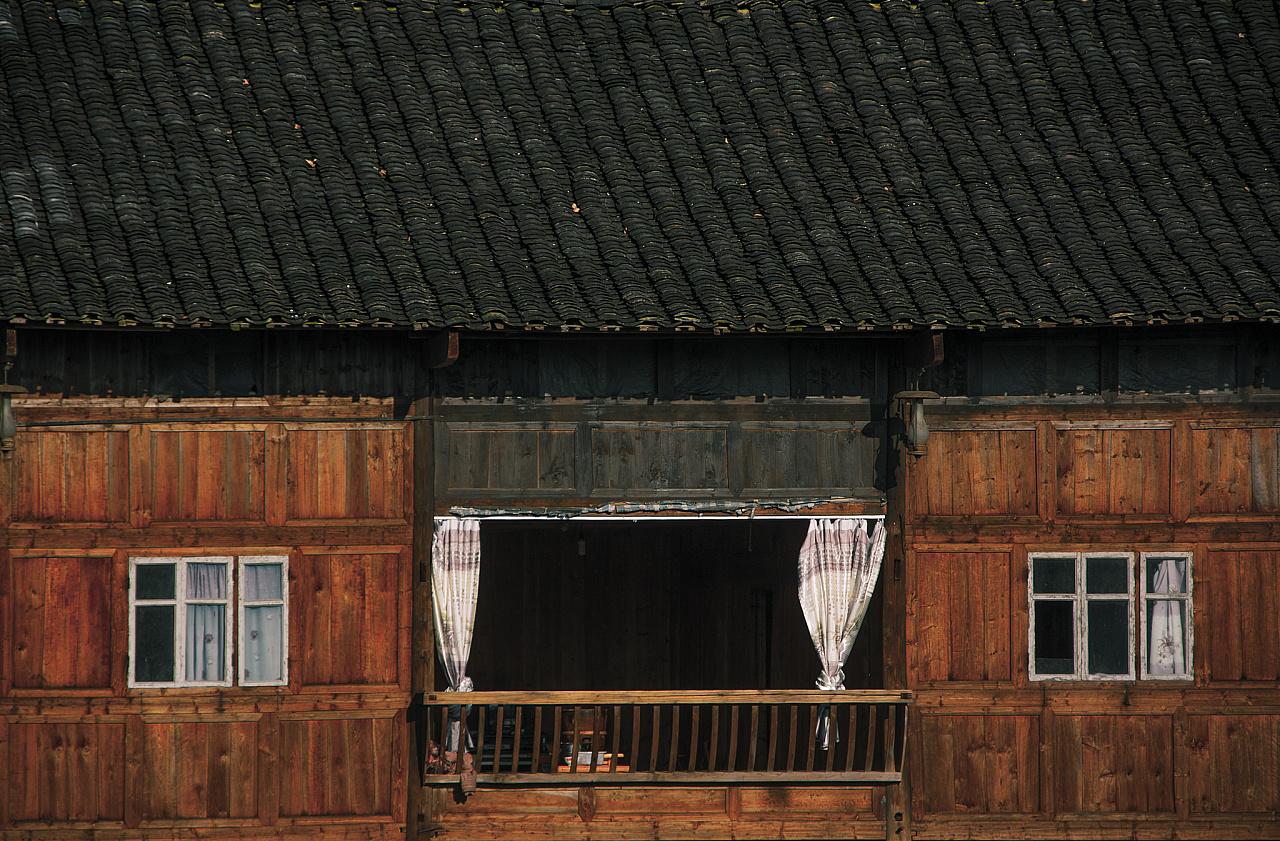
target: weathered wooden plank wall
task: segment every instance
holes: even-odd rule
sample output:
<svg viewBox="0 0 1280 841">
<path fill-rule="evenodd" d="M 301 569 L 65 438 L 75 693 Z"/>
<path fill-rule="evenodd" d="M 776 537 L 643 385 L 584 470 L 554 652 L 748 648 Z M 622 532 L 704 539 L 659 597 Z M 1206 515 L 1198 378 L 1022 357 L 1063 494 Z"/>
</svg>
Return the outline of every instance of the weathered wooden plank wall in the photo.
<svg viewBox="0 0 1280 841">
<path fill-rule="evenodd" d="M 925 838 L 972 834 L 1026 837 L 1178 832 L 1179 837 L 1270 837 L 1280 832 L 1280 741 L 1280 525 L 1274 496 L 1280 404 L 1264 397 L 1210 401 L 1189 396 L 1151 400 L 956 398 L 929 406 L 932 435 L 926 455 L 909 463 L 908 662 L 910 684 L 917 694 L 910 754 L 915 835 Z M 1194 571 L 1194 680 L 1184 682 L 1038 683 L 1028 678 L 1028 552 L 1085 549 L 1191 551 Z"/>
<path fill-rule="evenodd" d="M 6 473 L 0 568 L 0 834 L 61 835 L 83 829 L 134 831 L 155 838 L 197 832 L 239 836 L 308 834 L 324 823 L 326 835 L 402 838 L 405 821 L 409 688 L 411 459 L 408 422 L 392 420 L 392 401 L 216 399 L 180 404 L 133 398 L 39 398 L 28 398 L 18 407 L 24 422 L 45 423 L 20 430 L 15 457 L 0 466 Z M 124 684 L 128 646 L 127 560 L 129 555 L 288 554 L 290 575 L 289 686 L 281 687 L 129 691 Z"/>
<path fill-rule="evenodd" d="M 883 509 L 883 469 L 877 460 L 884 424 L 873 422 L 869 400 L 787 403 L 722 402 L 692 405 L 619 403 L 506 405 L 452 400 L 439 403 L 434 426 L 435 501 L 438 513 L 458 508 L 516 509 L 594 507 L 612 503 L 676 502 L 690 505 L 839 499 L 877 514 Z"/>
</svg>

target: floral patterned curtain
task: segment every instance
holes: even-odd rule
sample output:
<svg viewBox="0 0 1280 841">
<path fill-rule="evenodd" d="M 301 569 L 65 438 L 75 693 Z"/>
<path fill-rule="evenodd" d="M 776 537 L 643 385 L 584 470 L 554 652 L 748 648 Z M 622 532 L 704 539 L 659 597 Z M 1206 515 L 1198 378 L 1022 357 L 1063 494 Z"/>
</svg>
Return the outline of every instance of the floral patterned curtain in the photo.
<svg viewBox="0 0 1280 841">
<path fill-rule="evenodd" d="M 816 682 L 818 688 L 832 691 L 845 689 L 843 665 L 851 650 L 866 613 L 879 574 L 884 548 L 884 529 L 882 524 L 871 533 L 867 520 L 855 518 L 811 519 L 808 533 L 799 556 L 799 596 L 810 634 L 821 664 L 821 671 Z M 824 749 L 830 747 L 832 734 L 825 709 L 818 725 L 817 740 Z"/>
<path fill-rule="evenodd" d="M 1149 628 L 1147 673 L 1151 675 L 1183 675 L 1188 673 L 1185 652 L 1185 640 L 1183 612 L 1185 603 L 1180 600 L 1151 600 L 1149 616 Z M 1177 594 L 1185 592 L 1184 577 L 1180 559 L 1167 558 L 1160 561 L 1155 574 L 1151 594 Z"/>
<path fill-rule="evenodd" d="M 432 592 L 437 651 L 449 683 L 449 692 L 467 692 L 473 689 L 473 682 L 466 674 L 472 640 L 480 574 L 480 522 L 474 519 L 436 518 L 432 548 Z M 459 743 L 458 734 L 459 724 L 454 723 L 446 749 L 455 750 Z"/>
</svg>

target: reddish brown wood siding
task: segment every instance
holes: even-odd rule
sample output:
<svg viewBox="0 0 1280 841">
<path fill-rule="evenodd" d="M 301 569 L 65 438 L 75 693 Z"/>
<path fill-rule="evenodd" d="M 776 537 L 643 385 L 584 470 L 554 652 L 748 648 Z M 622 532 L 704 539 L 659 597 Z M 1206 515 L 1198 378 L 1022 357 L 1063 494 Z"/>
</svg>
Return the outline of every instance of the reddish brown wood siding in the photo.
<svg viewBox="0 0 1280 841">
<path fill-rule="evenodd" d="M 909 639 L 908 654 L 919 680 L 1009 680 L 1013 672 L 1011 632 L 1013 613 L 1010 607 L 1010 556 L 1008 552 L 919 552 L 912 568 L 912 603 L 909 608 L 915 634 Z"/>
<path fill-rule="evenodd" d="M 1035 426 L 1012 425 L 1006 428 L 938 429 L 930 438 L 927 454 L 920 459 L 914 474 L 912 512 L 917 515 L 934 516 L 992 515 L 1021 516 L 1034 514 L 1037 506 L 1037 444 Z"/>
<path fill-rule="evenodd" d="M 1209 679 L 1216 681 L 1261 681 L 1272 682 L 1280 680 L 1280 622 L 1277 618 L 1280 602 L 1280 551 L 1214 551 L 1209 553 L 1203 568 L 1198 575 L 1201 585 L 1203 610 L 1200 625 L 1205 631 L 1202 643 L 1205 647 Z"/>
<path fill-rule="evenodd" d="M 128 520 L 130 448 L 128 434 L 121 430 L 92 429 L 71 431 L 44 430 L 23 434 L 23 442 L 14 453 L 15 492 L 13 520 L 20 522 L 65 523 L 118 523 Z"/>
<path fill-rule="evenodd" d="M 308 552 L 298 556 L 291 571 L 294 591 L 299 595 L 293 605 L 291 660 L 296 666 L 296 679 L 301 686 L 348 685 L 396 685 L 399 681 L 399 653 L 395 645 L 387 645 L 391 630 L 408 621 L 402 599 L 405 563 L 398 552 L 369 552 L 317 553 Z"/>
<path fill-rule="evenodd" d="M 151 433 L 150 471 L 147 475 L 151 517 L 153 521 L 263 521 L 266 508 L 266 436 L 264 429 L 213 431 L 189 430 L 156 430 Z"/>
<path fill-rule="evenodd" d="M 110 689 L 113 634 L 111 607 L 113 599 L 124 596 L 113 592 L 112 557 L 30 556 L 17 555 L 11 559 L 14 605 L 12 634 L 8 635 L 13 666 L 13 686 L 17 689 Z"/>
<path fill-rule="evenodd" d="M 7 793 L 10 820 L 15 821 L 120 821 L 124 808 L 124 725 L 119 723 L 72 722 L 22 722 L 9 723 Z"/>
<path fill-rule="evenodd" d="M 936 431 L 923 458 L 907 460 L 908 495 L 907 622 L 909 684 L 916 690 L 911 753 L 914 831 L 923 838 L 962 835 L 1033 837 L 1101 834 L 1119 829 L 1207 837 L 1266 836 L 1280 831 L 1273 812 L 1280 794 L 1280 688 L 1280 522 L 1277 518 L 1276 410 L 1263 405 L 1046 403 L 992 401 L 984 405 L 931 405 L 928 411 Z M 1187 682 L 1030 682 L 1028 675 L 1027 557 L 1032 551 L 1188 551 L 1194 563 L 1194 676 Z"/>
<path fill-rule="evenodd" d="M 316 822 L 337 822 L 326 834 L 402 839 L 405 824 L 410 596 L 410 447 L 406 423 L 386 420 L 389 403 L 261 400 L 239 409 L 232 400 L 158 407 L 137 401 L 36 399 L 21 407 L 24 421 L 76 421 L 76 427 L 35 427 L 20 431 L 4 494 L 3 548 L 0 555 L 0 776 L 0 829 L 58 831 L 89 827 L 161 837 L 213 831 L 244 836 L 309 833 Z M 125 683 L 128 642 L 127 562 L 131 555 L 168 556 L 284 554 L 290 562 L 290 686 L 261 688 L 128 690 Z"/>
</svg>

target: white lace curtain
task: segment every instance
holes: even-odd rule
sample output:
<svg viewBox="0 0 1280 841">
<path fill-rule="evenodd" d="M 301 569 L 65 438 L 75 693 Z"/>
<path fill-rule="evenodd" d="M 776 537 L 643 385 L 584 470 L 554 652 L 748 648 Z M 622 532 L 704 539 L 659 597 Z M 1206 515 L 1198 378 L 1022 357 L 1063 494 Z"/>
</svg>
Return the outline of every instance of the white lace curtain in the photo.
<svg viewBox="0 0 1280 841">
<path fill-rule="evenodd" d="M 473 682 L 466 674 L 473 634 L 480 573 L 480 523 L 474 519 L 438 518 L 435 522 L 435 530 L 432 547 L 432 591 L 437 650 L 452 692 L 467 692 L 473 689 Z M 451 725 L 445 750 L 458 750 L 459 743 L 461 709 L 450 711 Z"/>
<path fill-rule="evenodd" d="M 186 568 L 187 600 L 219 600 L 221 604 L 189 603 L 186 608 L 185 677 L 186 681 L 217 682 L 224 680 L 226 656 L 226 599 L 227 565 L 223 563 L 189 563 Z"/>
<path fill-rule="evenodd" d="M 799 556 L 799 595 L 806 622 L 821 665 L 816 687 L 826 690 L 844 690 L 843 665 L 851 650 L 866 613 L 879 574 L 884 548 L 884 527 L 872 527 L 867 520 L 855 518 L 811 519 L 808 533 Z M 817 738 L 822 747 L 829 749 L 832 735 L 825 709 L 818 725 Z"/>
<path fill-rule="evenodd" d="M 1186 661 L 1184 621 L 1183 613 L 1185 602 L 1173 599 L 1150 600 L 1147 674 L 1153 675 L 1183 675 L 1188 673 Z M 1159 561 L 1149 594 L 1180 594 L 1186 591 L 1181 559 L 1167 558 Z"/>
</svg>

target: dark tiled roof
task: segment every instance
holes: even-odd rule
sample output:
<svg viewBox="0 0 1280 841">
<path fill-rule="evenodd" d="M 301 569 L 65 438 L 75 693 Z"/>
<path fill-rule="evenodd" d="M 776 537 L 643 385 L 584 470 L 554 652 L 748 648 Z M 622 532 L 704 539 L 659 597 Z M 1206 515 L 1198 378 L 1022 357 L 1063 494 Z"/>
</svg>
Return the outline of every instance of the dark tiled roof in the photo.
<svg viewBox="0 0 1280 841">
<path fill-rule="evenodd" d="M 235 0 L 0 0 L 0 317 L 115 322 L 783 328 L 950 324 L 985 325 L 1280 317 L 1280 23 L 1272 0 L 1204 3 L 1193 0 L 1074 0 L 1009 2 L 809 0 L 549 4 L 404 0 L 399 5 Z"/>
</svg>

